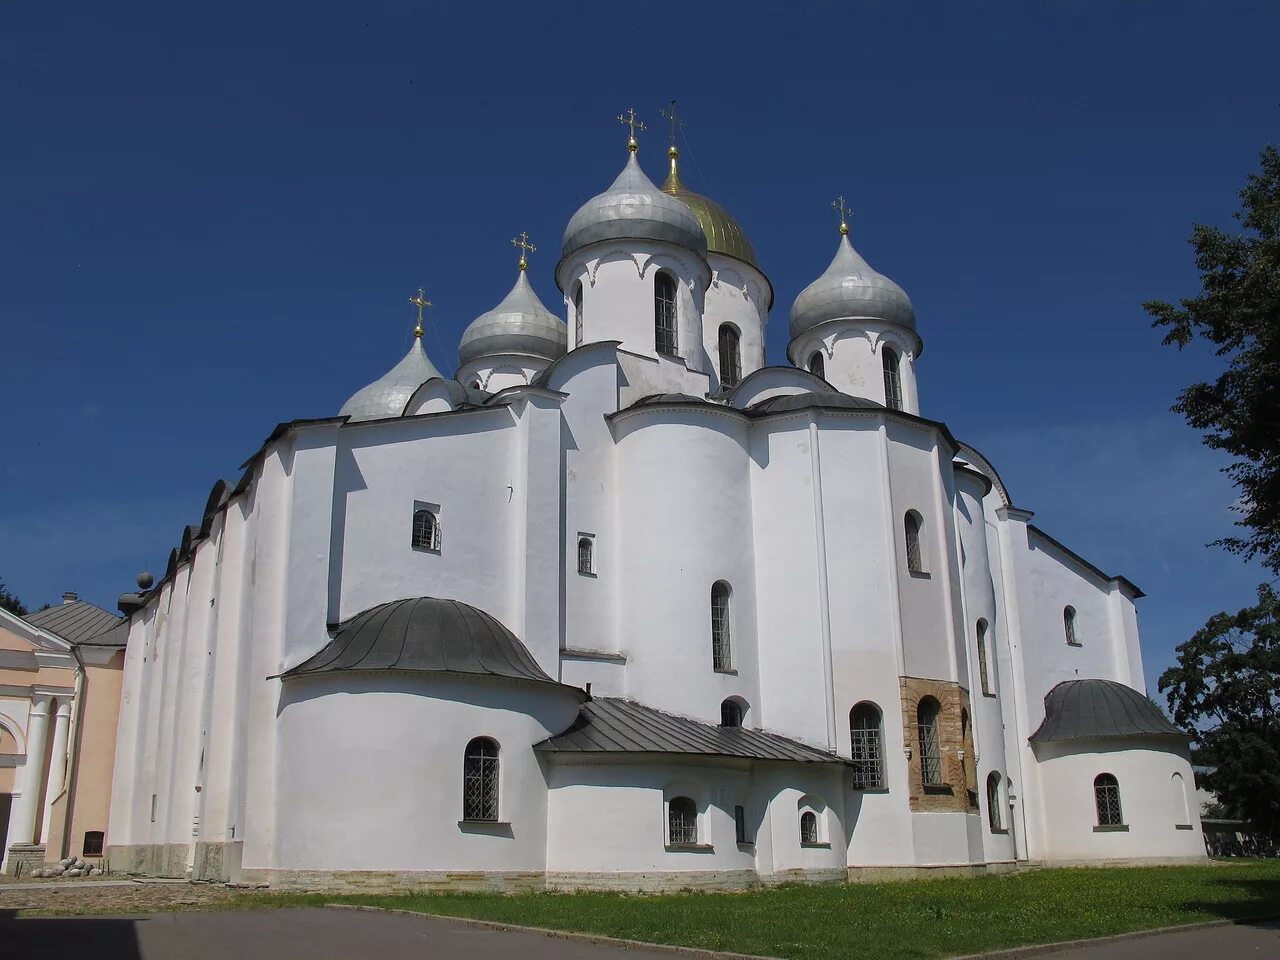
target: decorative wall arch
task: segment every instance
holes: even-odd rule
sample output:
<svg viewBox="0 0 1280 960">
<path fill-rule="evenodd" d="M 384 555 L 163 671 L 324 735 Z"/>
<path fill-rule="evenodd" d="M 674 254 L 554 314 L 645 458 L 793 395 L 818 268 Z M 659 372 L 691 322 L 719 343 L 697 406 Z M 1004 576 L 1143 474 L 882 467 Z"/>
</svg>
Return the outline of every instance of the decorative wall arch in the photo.
<svg viewBox="0 0 1280 960">
<path fill-rule="evenodd" d="M 26 755 L 27 747 L 24 728 L 16 720 L 7 714 L 0 712 L 0 727 L 12 736 L 18 748 L 18 754 Z"/>
</svg>

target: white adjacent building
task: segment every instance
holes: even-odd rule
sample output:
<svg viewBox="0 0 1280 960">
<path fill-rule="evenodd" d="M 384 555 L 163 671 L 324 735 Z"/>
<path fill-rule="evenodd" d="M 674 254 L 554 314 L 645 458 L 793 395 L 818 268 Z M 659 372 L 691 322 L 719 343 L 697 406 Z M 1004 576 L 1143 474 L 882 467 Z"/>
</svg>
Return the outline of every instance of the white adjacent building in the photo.
<svg viewBox="0 0 1280 960">
<path fill-rule="evenodd" d="M 129 631 L 107 854 L 112 870 L 289 885 L 381 880 L 441 886 L 662 888 L 844 879 L 936 868 L 990 871 L 1024 863 L 1191 860 L 1205 856 L 1185 741 L 1145 696 L 1132 582 L 1106 574 L 1033 525 L 986 458 L 921 412 L 915 386 L 922 341 L 909 297 L 855 252 L 843 224 L 832 264 L 793 301 L 787 366 L 766 366 L 765 327 L 775 294 L 739 224 L 718 203 L 684 189 L 675 166 L 661 188 L 640 171 L 634 147 L 614 184 L 572 215 L 554 275 L 565 299 L 560 317 L 540 303 L 521 268 L 510 294 L 466 330 L 454 379 L 437 372 L 417 339 L 406 357 L 332 416 L 278 425 L 234 484 L 219 482 L 158 581 L 120 599 Z"/>
</svg>

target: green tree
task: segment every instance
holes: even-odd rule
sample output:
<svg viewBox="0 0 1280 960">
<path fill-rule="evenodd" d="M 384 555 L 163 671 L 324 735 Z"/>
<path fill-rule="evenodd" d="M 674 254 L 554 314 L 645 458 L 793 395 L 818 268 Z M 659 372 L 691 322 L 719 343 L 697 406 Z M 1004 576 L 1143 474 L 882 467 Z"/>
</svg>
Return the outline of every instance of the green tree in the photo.
<svg viewBox="0 0 1280 960">
<path fill-rule="evenodd" d="M 1280 575 L 1280 151 L 1270 145 L 1262 151 L 1260 172 L 1250 175 L 1241 193 L 1242 209 L 1233 215 L 1244 226 L 1244 234 L 1231 234 L 1211 226 L 1195 225 L 1191 237 L 1203 288 L 1199 296 L 1181 300 L 1179 307 L 1163 301 L 1147 301 L 1142 307 L 1155 318 L 1153 326 L 1168 328 L 1163 343 L 1183 348 L 1198 338 L 1213 345 L 1216 355 L 1229 361 L 1226 370 L 1213 382 L 1193 383 L 1181 392 L 1172 410 L 1182 414 L 1190 426 L 1204 432 L 1204 443 L 1229 454 L 1234 461 L 1225 469 L 1241 493 L 1237 525 L 1248 532 L 1214 542 L 1248 559 L 1258 556 L 1266 567 Z"/>
<path fill-rule="evenodd" d="M 2 579 L 0 581 L 0 607 L 18 616 L 24 616 L 29 612 L 27 607 L 23 604 L 21 600 L 9 592 Z"/>
<path fill-rule="evenodd" d="M 1258 588 L 1258 603 L 1234 613 L 1217 613 L 1192 638 L 1177 647 L 1178 662 L 1162 674 L 1157 687 L 1165 693 L 1175 721 L 1196 739 L 1200 754 L 1213 760 L 1213 771 L 1203 778 L 1204 786 L 1215 793 L 1222 807 L 1236 817 L 1247 820 L 1260 832 L 1280 841 L 1280 678 L 1280 597 L 1265 583 Z"/>
</svg>

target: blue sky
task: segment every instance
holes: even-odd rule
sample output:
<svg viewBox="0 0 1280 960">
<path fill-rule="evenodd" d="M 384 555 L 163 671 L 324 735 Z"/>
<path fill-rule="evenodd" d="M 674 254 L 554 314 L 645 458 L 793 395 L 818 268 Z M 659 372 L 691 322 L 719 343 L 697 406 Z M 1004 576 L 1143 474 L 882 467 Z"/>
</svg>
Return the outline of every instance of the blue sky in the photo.
<svg viewBox="0 0 1280 960">
<path fill-rule="evenodd" d="M 829 200 L 841 192 L 853 202 L 853 239 L 864 256 L 912 295 L 926 347 L 918 368 L 922 410 L 986 453 L 1035 522 L 1109 572 L 1126 574 L 1149 593 L 1140 606 L 1149 687 L 1185 638 L 1213 612 L 1247 604 L 1264 572 L 1203 544 L 1231 531 L 1233 491 L 1214 456 L 1168 407 L 1181 386 L 1218 368 L 1204 349 L 1164 349 L 1138 303 L 1194 293 L 1197 282 L 1187 237 L 1194 221 L 1229 225 L 1237 192 L 1280 119 L 1274 53 L 1280 10 L 1273 4 L 1098 3 L 611 5 L 394 4 L 120 5 L 29 4 L 7 9 L 0 47 L 0 325 L 4 346 L 0 398 L 8 414 L 0 470 L 0 578 L 31 605 L 73 590 L 109 609 L 142 568 L 158 571 L 218 477 L 233 478 L 277 421 L 334 414 L 347 396 L 400 358 L 413 326 L 405 298 L 421 284 L 435 303 L 427 345 L 435 363 L 451 372 L 461 329 L 504 295 L 515 277 L 511 236 L 527 229 L 538 246 L 530 276 L 547 305 L 559 309 L 552 273 L 563 226 L 580 202 L 607 186 L 625 160 L 625 132 L 612 118 L 631 105 L 651 124 L 639 156 L 653 179 L 663 176 L 665 139 L 657 109 L 674 96 L 688 121 L 684 179 L 727 205 L 743 222 L 778 293 L 769 329 L 770 362 L 783 363 L 790 301 L 828 263 L 837 241 Z"/>
</svg>

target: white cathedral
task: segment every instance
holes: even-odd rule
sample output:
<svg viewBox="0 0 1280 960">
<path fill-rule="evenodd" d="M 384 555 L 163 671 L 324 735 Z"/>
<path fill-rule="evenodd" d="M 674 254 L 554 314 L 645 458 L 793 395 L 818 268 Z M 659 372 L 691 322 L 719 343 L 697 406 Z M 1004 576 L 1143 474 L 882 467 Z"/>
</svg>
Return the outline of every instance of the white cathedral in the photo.
<svg viewBox="0 0 1280 960">
<path fill-rule="evenodd" d="M 740 224 L 718 203 L 684 188 L 671 147 L 669 176 L 659 188 L 639 168 L 633 131 L 624 170 L 570 218 L 556 271 L 564 319 L 545 308 L 527 280 L 525 246 L 511 293 L 466 328 L 452 379 L 433 367 L 417 336 L 407 355 L 332 416 L 279 424 L 233 484 L 219 481 L 161 577 L 120 598 L 129 629 L 107 849 L 111 870 L 295 887 L 389 883 L 422 887 L 666 889 L 1008 869 L 1021 865 L 1204 859 L 1186 740 L 1145 696 L 1133 583 L 1105 573 L 1032 524 L 988 460 L 918 408 L 916 367 L 923 345 L 909 296 L 856 252 L 843 222 L 832 262 L 792 303 L 787 365 L 766 365 L 765 327 L 775 294 Z"/>
</svg>

